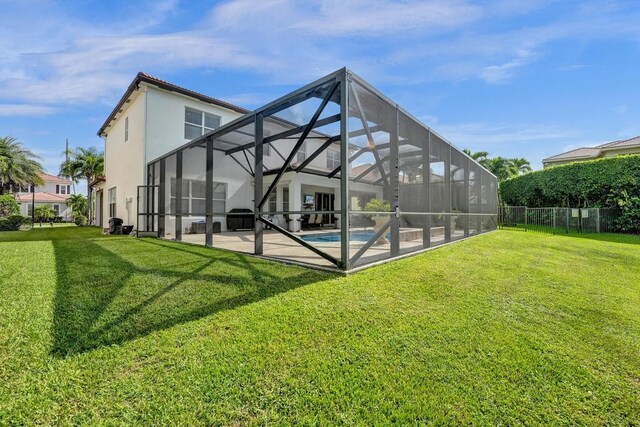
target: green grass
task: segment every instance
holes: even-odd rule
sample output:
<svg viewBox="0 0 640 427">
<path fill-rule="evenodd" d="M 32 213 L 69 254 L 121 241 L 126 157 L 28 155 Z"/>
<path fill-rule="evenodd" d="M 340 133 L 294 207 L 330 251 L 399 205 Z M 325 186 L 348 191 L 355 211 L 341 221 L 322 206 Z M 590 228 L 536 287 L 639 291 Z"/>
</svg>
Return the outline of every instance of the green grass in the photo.
<svg viewBox="0 0 640 427">
<path fill-rule="evenodd" d="M 149 239 L 101 236 L 94 228 L 46 228 L 0 234 L 0 424 L 238 424 L 457 424 L 640 425 L 640 238 L 631 236 L 568 236 L 501 230 L 346 277 L 279 264 L 233 253 Z"/>
</svg>

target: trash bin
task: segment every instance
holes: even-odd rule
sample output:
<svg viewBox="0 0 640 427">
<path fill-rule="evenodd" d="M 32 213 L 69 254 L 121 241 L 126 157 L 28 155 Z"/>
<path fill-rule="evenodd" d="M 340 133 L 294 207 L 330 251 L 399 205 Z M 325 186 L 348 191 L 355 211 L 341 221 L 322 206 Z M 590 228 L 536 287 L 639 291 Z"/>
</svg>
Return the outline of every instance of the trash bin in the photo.
<svg viewBox="0 0 640 427">
<path fill-rule="evenodd" d="M 113 218 L 109 219 L 109 234 L 122 234 L 122 230 L 123 220 L 119 218 Z"/>
</svg>

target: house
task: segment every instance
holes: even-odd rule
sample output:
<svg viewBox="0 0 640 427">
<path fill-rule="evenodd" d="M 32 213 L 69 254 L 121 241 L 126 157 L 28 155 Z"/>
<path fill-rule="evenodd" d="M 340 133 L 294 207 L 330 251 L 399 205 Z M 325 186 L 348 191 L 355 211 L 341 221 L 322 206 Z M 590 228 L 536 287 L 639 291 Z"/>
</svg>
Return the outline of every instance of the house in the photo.
<svg viewBox="0 0 640 427">
<path fill-rule="evenodd" d="M 59 221 L 64 221 L 68 222 L 73 220 L 71 209 L 67 206 L 67 200 L 72 193 L 72 181 L 67 179 L 52 175 L 41 173 L 40 176 L 43 181 L 43 185 L 37 186 L 20 187 L 15 195 L 17 200 L 20 204 L 20 211 L 22 215 L 31 217 L 33 206 L 37 207 L 43 205 L 51 205 Z"/>
<path fill-rule="evenodd" d="M 592 160 L 600 158 L 605 158 L 631 154 L 640 154 L 640 135 L 629 139 L 610 142 L 593 147 L 583 147 L 579 148 L 543 159 L 543 165 L 545 168 L 574 162 Z"/>
<path fill-rule="evenodd" d="M 136 228 L 137 232 L 164 238 L 254 254 L 317 267 L 349 270 L 497 229 L 497 178 L 484 168 L 345 67 L 253 111 L 175 85 L 139 72 L 97 134 L 105 140 L 105 176 L 90 184 L 96 195 L 96 222 L 107 229 L 109 218 L 117 217 Z"/>
<path fill-rule="evenodd" d="M 123 219 L 125 225 L 136 223 L 138 188 L 147 182 L 146 166 L 149 161 L 176 148 L 185 143 L 239 117 L 249 111 L 240 107 L 172 84 L 140 71 L 135 77 L 113 110 L 98 131 L 98 135 L 104 139 L 104 151 L 105 159 L 104 176 L 92 183 L 95 205 L 93 223 L 107 229 L 109 218 L 116 217 Z"/>
</svg>

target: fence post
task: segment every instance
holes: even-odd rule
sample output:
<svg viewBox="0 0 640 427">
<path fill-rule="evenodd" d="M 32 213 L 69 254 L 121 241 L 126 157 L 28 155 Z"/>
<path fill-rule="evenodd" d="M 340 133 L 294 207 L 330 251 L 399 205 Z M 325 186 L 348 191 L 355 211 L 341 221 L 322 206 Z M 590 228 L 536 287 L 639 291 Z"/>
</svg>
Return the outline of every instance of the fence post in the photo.
<svg viewBox="0 0 640 427">
<path fill-rule="evenodd" d="M 597 215 L 597 221 L 596 225 L 597 233 L 600 233 L 601 228 L 600 225 L 601 218 L 600 215 L 600 209 L 602 208 L 598 208 L 596 209 Z"/>
<path fill-rule="evenodd" d="M 566 231 L 567 235 L 569 233 L 569 229 L 570 219 L 569 219 L 571 212 L 570 208 L 565 208 L 566 215 Z"/>
<path fill-rule="evenodd" d="M 525 231 L 529 230 L 528 229 L 528 207 L 525 206 Z"/>
<path fill-rule="evenodd" d="M 553 234 L 555 234 L 556 223 L 557 209 L 555 206 L 553 209 Z"/>
</svg>

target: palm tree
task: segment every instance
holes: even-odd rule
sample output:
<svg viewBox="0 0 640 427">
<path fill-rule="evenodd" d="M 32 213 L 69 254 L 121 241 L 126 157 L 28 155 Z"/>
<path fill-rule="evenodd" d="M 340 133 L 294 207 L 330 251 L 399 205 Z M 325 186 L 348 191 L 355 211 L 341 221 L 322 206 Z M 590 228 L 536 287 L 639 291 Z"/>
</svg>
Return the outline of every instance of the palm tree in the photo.
<svg viewBox="0 0 640 427">
<path fill-rule="evenodd" d="M 506 158 L 498 156 L 499 157 L 488 158 L 483 166 L 497 177 L 499 181 L 503 181 L 517 175 L 518 174 L 517 169 L 511 159 Z"/>
<path fill-rule="evenodd" d="M 39 222 L 41 227 L 43 222 L 50 221 L 55 217 L 55 212 L 51 205 L 40 205 L 35 208 L 34 213 L 35 219 Z"/>
<path fill-rule="evenodd" d="M 8 136 L 4 137 L 0 137 L 0 195 L 16 186 L 41 185 L 43 182 L 40 175 L 43 171 L 41 164 L 37 161 L 38 157 L 30 150 L 26 148 L 15 138 Z"/>
<path fill-rule="evenodd" d="M 468 149 L 464 149 L 463 152 L 483 166 L 486 167 L 486 165 L 489 161 L 489 153 L 485 151 L 472 152 Z"/>
<path fill-rule="evenodd" d="M 75 183 L 84 178 L 87 182 L 87 205 L 86 210 L 89 223 L 91 223 L 91 191 L 89 184 L 96 178 L 104 173 L 104 154 L 94 147 L 84 148 L 80 148 L 73 150 L 69 153 L 69 161 L 65 160 L 62 164 L 60 170 L 60 174 L 71 178 Z"/>
<path fill-rule="evenodd" d="M 524 158 L 513 158 L 511 160 L 517 172 L 517 174 L 531 172 L 532 170 L 531 166 L 529 161 Z"/>
<path fill-rule="evenodd" d="M 87 208 L 87 199 L 83 195 L 79 194 L 72 194 L 67 200 L 67 204 L 72 210 L 74 217 L 79 214 L 85 215 Z"/>
</svg>

